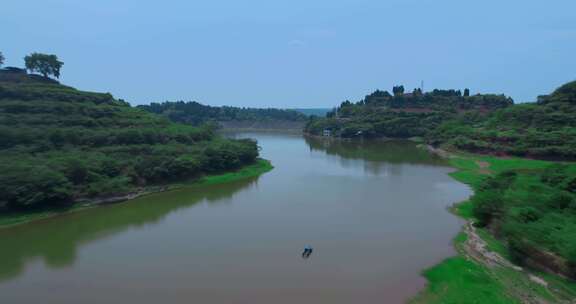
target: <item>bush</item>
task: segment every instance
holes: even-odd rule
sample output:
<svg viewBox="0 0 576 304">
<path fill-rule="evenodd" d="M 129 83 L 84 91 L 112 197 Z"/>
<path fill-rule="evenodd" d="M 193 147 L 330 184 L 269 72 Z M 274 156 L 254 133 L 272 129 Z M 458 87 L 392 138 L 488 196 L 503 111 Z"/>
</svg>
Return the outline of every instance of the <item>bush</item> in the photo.
<svg viewBox="0 0 576 304">
<path fill-rule="evenodd" d="M 4 166 L 1 168 L 2 172 L 0 176 L 0 202 L 7 207 L 15 209 L 27 209 L 47 206 L 68 205 L 72 202 L 72 185 L 63 174 L 44 166 L 37 167 L 23 166 Z"/>
<path fill-rule="evenodd" d="M 474 216 L 477 220 L 476 224 L 480 227 L 485 227 L 492 223 L 494 219 L 501 217 L 504 207 L 504 202 L 502 193 L 495 191 L 483 191 L 474 195 L 472 199 L 473 205 L 473 209 L 472 211 Z"/>
</svg>

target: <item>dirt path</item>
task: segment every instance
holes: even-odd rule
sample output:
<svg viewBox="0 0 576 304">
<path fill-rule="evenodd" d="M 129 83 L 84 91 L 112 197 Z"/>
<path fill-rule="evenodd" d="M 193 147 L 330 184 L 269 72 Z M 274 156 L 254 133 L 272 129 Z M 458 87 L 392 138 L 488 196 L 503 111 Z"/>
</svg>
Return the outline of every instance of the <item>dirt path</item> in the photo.
<svg viewBox="0 0 576 304">
<path fill-rule="evenodd" d="M 490 250 L 486 241 L 478 234 L 477 230 L 471 222 L 468 222 L 463 230 L 467 236 L 467 240 L 462 247 L 463 254 L 467 257 L 485 266 L 495 280 L 499 280 L 505 287 L 507 292 L 515 298 L 526 304 L 566 303 L 576 303 L 576 301 L 571 299 L 566 299 L 549 288 L 549 284 L 542 278 L 535 275 L 520 267 L 513 264 L 496 252 Z M 551 299 L 544 299 L 537 291 L 538 288 L 543 288 L 547 290 L 550 295 Z"/>
</svg>

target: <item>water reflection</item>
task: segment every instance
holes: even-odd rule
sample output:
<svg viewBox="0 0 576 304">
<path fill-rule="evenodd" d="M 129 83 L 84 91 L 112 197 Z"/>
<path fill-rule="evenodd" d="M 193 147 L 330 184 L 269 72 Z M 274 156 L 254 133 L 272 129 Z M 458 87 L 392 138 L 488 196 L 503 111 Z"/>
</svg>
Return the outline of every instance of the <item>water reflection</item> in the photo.
<svg viewBox="0 0 576 304">
<path fill-rule="evenodd" d="M 311 137 L 305 137 L 305 140 L 309 147 L 311 152 L 320 152 L 330 156 L 335 156 L 332 160 L 337 162 L 342 166 L 346 168 L 351 168 L 362 166 L 365 172 L 375 175 L 389 175 L 398 176 L 402 174 L 402 169 L 406 164 L 415 165 L 442 166 L 447 166 L 446 161 L 439 157 L 417 147 L 415 143 L 409 141 L 397 140 L 372 140 L 368 141 L 360 140 L 342 140 L 329 138 Z"/>
<path fill-rule="evenodd" d="M 131 228 L 138 228 L 159 223 L 169 214 L 183 208 L 188 208 L 199 203 L 205 202 L 210 204 L 229 201 L 236 193 L 257 184 L 258 176 L 222 185 L 196 186 L 190 186 L 169 192 L 154 194 L 126 203 L 95 208 L 91 210 L 61 216 L 7 229 L 0 230 L 0 242 L 2 246 L 0 253 L 0 281 L 10 279 L 22 273 L 27 264 L 41 258 L 49 268 L 62 268 L 73 264 L 75 260 L 80 247 L 96 241 L 102 240 Z"/>
<path fill-rule="evenodd" d="M 145 304 L 162 303 L 295 303 L 402 303 L 426 283 L 420 276 L 421 271 L 454 253 L 450 242 L 460 227 L 459 221 L 445 210 L 446 205 L 469 196 L 469 189 L 446 176 L 452 169 L 441 166 L 443 162 L 414 147 L 412 143 L 366 142 L 362 143 L 330 142 L 276 134 L 241 134 L 242 137 L 255 137 L 263 148 L 261 156 L 272 161 L 275 169 L 258 179 L 230 184 L 155 195 L 130 203 L 97 208 L 0 232 L 0 275 L 6 280 L 0 283 L 0 303 L 90 303 L 121 302 Z M 308 260 L 302 259 L 302 245 L 314 246 L 314 251 Z"/>
</svg>

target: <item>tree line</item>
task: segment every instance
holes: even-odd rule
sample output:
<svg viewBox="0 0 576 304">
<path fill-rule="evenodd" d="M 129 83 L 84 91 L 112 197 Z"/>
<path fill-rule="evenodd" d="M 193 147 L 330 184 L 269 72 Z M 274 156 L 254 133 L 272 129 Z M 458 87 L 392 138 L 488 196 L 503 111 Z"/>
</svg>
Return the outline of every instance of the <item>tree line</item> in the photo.
<svg viewBox="0 0 576 304">
<path fill-rule="evenodd" d="M 304 121 L 308 118 L 303 114 L 294 110 L 267 108 L 245 108 L 226 106 L 219 107 L 204 105 L 194 101 L 188 102 L 181 101 L 175 102 L 171 102 L 167 101 L 162 103 L 152 103 L 149 105 L 140 105 L 138 108 L 154 113 L 162 115 L 175 122 L 197 125 L 213 122 L 213 123 L 225 121 Z"/>
<path fill-rule="evenodd" d="M 304 129 L 308 133 L 318 135 L 322 134 L 324 130 L 330 130 L 332 136 L 345 137 L 345 138 L 358 137 L 368 138 L 373 137 L 391 137 L 398 138 L 423 137 L 443 123 L 456 117 L 466 117 L 472 119 L 509 106 L 513 104 L 513 100 L 505 95 L 483 94 L 470 95 L 469 89 L 465 89 L 463 94 L 461 90 L 443 90 L 435 89 L 430 92 L 423 92 L 418 88 L 407 94 L 403 85 L 393 87 L 392 94 L 384 90 L 377 90 L 357 102 L 344 101 L 332 111 L 328 112 L 325 118 L 311 118 Z"/>
</svg>

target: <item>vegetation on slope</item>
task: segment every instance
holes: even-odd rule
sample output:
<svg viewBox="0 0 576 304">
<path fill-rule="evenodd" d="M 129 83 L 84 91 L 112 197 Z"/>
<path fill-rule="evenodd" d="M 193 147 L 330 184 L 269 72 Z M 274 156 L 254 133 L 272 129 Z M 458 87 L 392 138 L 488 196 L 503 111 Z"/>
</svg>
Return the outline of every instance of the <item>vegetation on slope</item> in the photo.
<svg viewBox="0 0 576 304">
<path fill-rule="evenodd" d="M 256 142 L 249 140 L 231 140 L 218 137 L 210 127 L 195 127 L 173 123 L 164 118 L 130 106 L 123 101 L 114 99 L 110 94 L 83 92 L 39 76 L 30 76 L 20 70 L 14 69 L 0 71 L 0 172 L 0 208 L 1 212 L 70 206 L 80 198 L 115 196 L 127 193 L 146 186 L 193 178 L 209 173 L 235 169 L 255 161 L 258 155 Z"/>
<path fill-rule="evenodd" d="M 490 231 L 503 240 L 508 244 L 509 255 L 515 262 L 545 270 L 553 271 L 572 278 L 576 278 L 576 165 L 554 164 L 541 168 L 506 170 L 492 177 L 486 178 L 479 186 L 476 193 L 471 199 L 473 215 L 479 227 L 488 227 Z"/>
<path fill-rule="evenodd" d="M 307 116 L 313 116 L 322 117 L 327 116 L 325 115 L 333 109 L 327 108 L 295 108 L 291 110 L 293 110 L 301 113 Z"/>
<path fill-rule="evenodd" d="M 548 199 L 558 193 L 557 189 L 547 187 L 543 180 L 548 180 L 550 176 L 560 168 L 561 176 L 567 177 L 564 170 L 573 171 L 574 166 L 559 165 L 548 161 L 459 154 L 450 159 L 451 164 L 460 170 L 450 174 L 456 179 L 472 186 L 476 194 L 468 201 L 455 205 L 454 211 L 459 215 L 476 223 L 478 235 L 485 241 L 489 250 L 498 254 L 504 258 L 530 268 L 530 272 L 545 280 L 547 287 L 537 282 L 525 272 L 509 268 L 482 263 L 472 258 L 464 249 L 466 235 L 462 233 L 456 239 L 455 244 L 460 255 L 448 259 L 424 272 L 429 281 L 428 288 L 414 299 L 414 303 L 484 303 L 480 299 L 492 298 L 491 302 L 513 303 L 516 301 L 532 303 L 538 299 L 551 303 L 567 303 L 576 297 L 576 285 L 573 281 L 548 273 L 541 270 L 560 272 L 560 269 L 550 269 L 548 262 L 564 261 L 563 266 L 571 265 L 557 254 L 555 258 L 549 256 L 531 255 L 534 253 L 573 246 L 575 242 L 565 233 L 571 229 L 573 220 L 571 212 L 565 208 L 563 213 L 547 205 L 553 201 Z M 519 237 L 522 241 L 520 247 L 516 246 L 511 237 Z M 499 210 L 493 213 L 487 210 Z M 535 225 L 528 228 L 524 225 Z M 497 198 L 503 194 L 505 198 Z M 528 224 L 525 219 L 531 219 Z M 532 247 L 525 247 L 528 243 Z M 487 225 L 486 220 L 492 223 Z"/>
<path fill-rule="evenodd" d="M 469 96 L 469 91 L 465 90 L 463 95 L 461 91 L 453 90 L 436 90 L 424 93 L 417 89 L 411 93 L 405 94 L 402 86 L 394 88 L 394 95 L 387 92 L 378 90 L 356 103 L 346 101 L 324 118 L 312 119 L 306 126 L 305 132 L 319 136 L 325 130 L 330 130 L 332 135 L 346 138 L 355 137 L 382 137 L 405 138 L 425 135 L 445 121 L 460 117 L 470 120 L 474 120 L 492 111 L 509 106 L 513 103 L 512 99 L 503 95 L 479 95 Z"/>
<path fill-rule="evenodd" d="M 455 119 L 444 123 L 427 135 L 430 143 L 449 145 L 464 150 L 481 153 L 489 153 L 540 158 L 565 159 L 576 159 L 576 81 L 563 85 L 550 95 L 540 96 L 538 102 L 519 104 L 499 110 L 483 120 L 477 120 L 473 123 L 464 119 Z"/>
<path fill-rule="evenodd" d="M 304 123 L 307 116 L 294 110 L 290 110 L 269 108 L 265 109 L 251 108 L 244 108 L 225 106 L 219 107 L 204 105 L 197 102 L 187 102 L 179 101 L 175 102 L 153 103 L 149 105 L 142 105 L 137 107 L 150 112 L 162 115 L 175 122 L 183 123 L 198 126 L 207 123 L 242 122 L 297 122 Z"/>
</svg>

